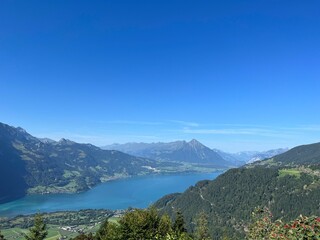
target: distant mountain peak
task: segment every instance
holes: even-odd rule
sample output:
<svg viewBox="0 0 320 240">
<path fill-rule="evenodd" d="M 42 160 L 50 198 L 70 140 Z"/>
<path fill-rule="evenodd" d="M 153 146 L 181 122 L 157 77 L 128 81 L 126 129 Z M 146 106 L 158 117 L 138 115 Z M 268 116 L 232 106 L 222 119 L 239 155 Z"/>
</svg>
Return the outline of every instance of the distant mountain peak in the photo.
<svg viewBox="0 0 320 240">
<path fill-rule="evenodd" d="M 201 144 L 198 140 L 194 139 L 193 138 L 192 140 L 188 142 L 191 144 Z"/>
<path fill-rule="evenodd" d="M 225 161 L 221 156 L 195 139 L 188 142 L 184 140 L 177 141 L 165 143 L 161 142 L 157 143 L 143 143 L 127 144 L 107 146 L 103 149 L 117 150 L 140 157 L 144 157 L 157 160 L 181 162 L 207 164 L 213 165 L 217 167 L 225 167 L 234 166 L 229 162 Z"/>
<path fill-rule="evenodd" d="M 52 139 L 48 138 L 37 138 L 43 143 L 55 143 L 56 141 Z"/>
<path fill-rule="evenodd" d="M 195 139 L 192 139 L 192 140 L 188 142 L 188 144 L 194 147 L 204 147 L 204 145 Z"/>
<path fill-rule="evenodd" d="M 57 142 L 60 144 L 66 144 L 70 145 L 75 144 L 75 142 L 68 139 L 62 138 Z"/>
<path fill-rule="evenodd" d="M 24 129 L 20 127 L 15 128 L 20 132 L 22 133 L 26 133 L 28 132 Z"/>
</svg>

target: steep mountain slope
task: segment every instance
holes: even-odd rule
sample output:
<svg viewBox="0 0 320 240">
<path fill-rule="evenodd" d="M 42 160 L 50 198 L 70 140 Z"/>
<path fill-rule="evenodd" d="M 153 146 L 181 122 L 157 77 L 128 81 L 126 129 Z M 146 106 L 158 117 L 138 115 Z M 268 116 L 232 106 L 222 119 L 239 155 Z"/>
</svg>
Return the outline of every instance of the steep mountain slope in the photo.
<svg viewBox="0 0 320 240">
<path fill-rule="evenodd" d="M 104 147 L 104 149 L 117 150 L 125 152 L 136 156 L 145 157 L 158 160 L 167 161 L 172 161 L 194 163 L 204 164 L 208 164 L 213 165 L 217 167 L 226 167 L 235 166 L 234 164 L 229 162 L 222 158 L 219 154 L 194 139 L 189 142 L 183 141 L 179 141 L 167 143 L 138 143 L 116 144 Z"/>
<path fill-rule="evenodd" d="M 32 136 L 21 128 L 16 128 L 0 123 L 0 202 L 8 201 L 23 196 L 27 191 L 30 193 L 46 193 L 75 192 L 85 190 L 103 181 L 116 178 L 134 175 L 148 174 L 158 170 L 162 167 L 173 167 L 178 164 L 171 163 L 159 162 L 139 157 L 135 157 L 118 151 L 111 151 L 103 150 L 90 144 L 79 144 L 66 139 L 62 139 L 58 142 L 39 139 Z"/>
<path fill-rule="evenodd" d="M 21 138 L 20 129 L 15 130 L 6 125 L 0 123 L 0 203 L 9 200 L 21 197 L 25 194 L 25 190 L 27 186 L 23 176 L 27 175 L 26 174 L 26 163 L 22 160 L 19 152 L 12 146 L 11 141 L 8 141 L 8 137 L 16 135 L 17 139 Z"/>
<path fill-rule="evenodd" d="M 300 214 L 311 215 L 320 215 L 320 161 L 319 157 L 320 153 L 320 144 L 313 144 L 295 148 L 285 153 L 268 160 L 258 162 L 236 169 L 232 169 L 221 175 L 213 181 L 208 180 L 199 182 L 181 194 L 172 194 L 164 197 L 156 202 L 155 206 L 173 217 L 176 210 L 180 210 L 184 214 L 190 230 L 194 227 L 193 223 L 197 214 L 203 210 L 209 215 L 209 223 L 211 234 L 214 239 L 218 239 L 225 235 L 236 239 L 243 238 L 245 229 L 249 222 L 251 213 L 256 206 L 266 206 L 270 208 L 275 219 L 281 218 L 288 220 L 295 218 Z"/>
</svg>

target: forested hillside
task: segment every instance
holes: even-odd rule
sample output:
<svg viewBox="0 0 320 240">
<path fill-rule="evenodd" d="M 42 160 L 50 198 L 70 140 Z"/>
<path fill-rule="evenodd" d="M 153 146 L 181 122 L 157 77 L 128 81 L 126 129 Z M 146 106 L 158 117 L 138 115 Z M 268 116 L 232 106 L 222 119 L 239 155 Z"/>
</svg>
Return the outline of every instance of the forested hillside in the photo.
<svg viewBox="0 0 320 240">
<path fill-rule="evenodd" d="M 245 230 L 248 226 L 251 214 L 254 208 L 258 206 L 267 206 L 273 214 L 274 219 L 292 220 L 301 214 L 306 215 L 320 215 L 320 183 L 319 150 L 320 144 L 302 146 L 291 150 L 270 160 L 262 161 L 256 164 L 250 165 L 237 169 L 232 169 L 221 175 L 213 181 L 202 181 L 191 187 L 182 194 L 172 194 L 164 197 L 156 202 L 155 206 L 163 212 L 173 216 L 175 212 L 179 210 L 184 214 L 187 224 L 188 229 L 192 230 L 194 227 L 195 216 L 202 211 L 208 213 L 209 228 L 212 237 L 218 239 L 223 236 L 228 236 L 232 238 L 240 238 L 244 236 Z"/>
<path fill-rule="evenodd" d="M 16 128 L 0 123 L 0 203 L 8 201 L 23 196 L 26 192 L 33 193 L 47 193 L 76 192 L 85 190 L 101 182 L 122 177 L 162 172 L 163 169 L 174 169 L 180 165 L 176 163 L 169 163 L 156 161 L 139 157 L 135 157 L 118 151 L 113 151 L 103 150 L 90 144 L 80 144 L 64 139 L 57 142 L 44 140 L 33 137 L 21 128 Z"/>
<path fill-rule="evenodd" d="M 307 164 L 315 165 L 319 165 L 320 163 L 320 143 L 313 143 L 315 144 L 311 144 L 299 146 L 292 149 L 284 153 L 283 153 L 271 158 L 267 161 L 256 162 L 258 163 L 256 164 L 271 165 L 279 165 L 283 166 L 286 165 L 290 166 L 309 165 Z"/>
</svg>

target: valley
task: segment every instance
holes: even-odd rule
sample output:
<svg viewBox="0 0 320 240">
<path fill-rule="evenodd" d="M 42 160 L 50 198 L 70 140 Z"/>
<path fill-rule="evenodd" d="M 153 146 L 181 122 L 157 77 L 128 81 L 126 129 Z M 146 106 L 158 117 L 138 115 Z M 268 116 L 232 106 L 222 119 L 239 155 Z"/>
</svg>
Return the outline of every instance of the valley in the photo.
<svg viewBox="0 0 320 240">
<path fill-rule="evenodd" d="M 0 123 L 0 183 L 0 203 L 4 203 L 10 201 L 20 198 L 28 194 L 45 194 L 68 193 L 75 193 L 86 191 L 103 182 L 136 176 L 160 174 L 188 173 L 193 172 L 211 172 L 217 170 L 226 169 L 230 166 L 218 162 L 206 163 L 188 162 L 184 162 L 179 159 L 175 161 L 154 160 L 149 158 L 134 156 L 114 150 L 103 150 L 91 144 L 80 144 L 69 140 L 63 139 L 56 141 L 45 139 L 39 139 L 27 133 L 24 129 L 12 127 L 6 124 Z"/>
<path fill-rule="evenodd" d="M 46 222 L 48 227 L 48 234 L 47 239 L 56 239 L 58 238 L 67 239 L 75 237 L 81 233 L 93 233 L 98 230 L 102 222 L 108 217 L 111 221 L 119 218 L 125 211 L 97 210 L 81 210 L 79 211 L 68 211 L 48 213 L 43 213 L 43 218 Z M 28 215 L 26 216 L 17 216 L 13 218 L 0 218 L 0 229 L 2 229 L 2 233 L 8 240 L 15 239 L 21 240 L 24 239 L 24 235 L 33 224 L 33 219 L 34 215 Z"/>
<path fill-rule="evenodd" d="M 151 206 L 158 210 L 160 215 L 168 215 L 172 221 L 179 211 L 184 218 L 187 231 L 191 233 L 197 230 L 194 224 L 198 215 L 203 211 L 208 215 L 208 232 L 213 239 L 219 239 L 225 236 L 235 239 L 242 238 L 247 234 L 246 230 L 250 225 L 252 211 L 257 207 L 267 207 L 272 213 L 274 219 L 290 221 L 302 214 L 308 216 L 312 215 L 319 216 L 320 182 L 320 143 L 299 146 L 292 149 L 277 149 L 259 153 L 255 152 L 243 152 L 239 154 L 230 154 L 214 149 L 208 148 L 196 140 L 167 143 L 137 144 L 112 145 L 108 151 L 89 144 L 81 144 L 65 139 L 56 141 L 34 137 L 21 128 L 0 124 L 0 173 L 1 183 L 0 226 L 8 239 L 20 239 L 30 224 L 31 214 L 42 212 L 48 225 L 49 232 L 48 239 L 59 237 L 64 238 L 74 237 L 81 233 L 95 234 L 101 226 L 101 220 L 112 217 L 116 213 L 123 214 L 125 209 L 145 209 Z M 82 210 L 84 209 L 109 209 L 107 210 Z M 66 214 L 70 217 L 65 218 L 60 214 Z M 59 222 L 53 221 L 60 218 Z"/>
<path fill-rule="evenodd" d="M 139 208 L 145 208 L 149 206 L 162 196 L 174 192 L 182 192 L 199 181 L 205 179 L 213 179 L 222 173 L 222 170 L 210 173 L 181 173 L 162 175 L 164 174 L 138 176 L 102 183 L 91 189 L 80 193 L 72 194 L 32 194 L 8 203 L 0 204 L 0 217 L 12 217 L 23 214 L 31 214 L 39 212 L 48 212 L 73 210 L 90 209 L 108 209 L 113 210 L 122 209 L 126 209 L 130 207 Z"/>
</svg>

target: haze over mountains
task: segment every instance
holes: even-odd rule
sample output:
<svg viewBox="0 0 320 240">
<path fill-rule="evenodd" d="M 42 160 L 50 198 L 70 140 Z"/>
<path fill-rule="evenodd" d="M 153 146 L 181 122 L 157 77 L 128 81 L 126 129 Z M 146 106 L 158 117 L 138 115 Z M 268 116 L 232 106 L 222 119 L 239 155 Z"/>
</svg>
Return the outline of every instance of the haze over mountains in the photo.
<svg viewBox="0 0 320 240">
<path fill-rule="evenodd" d="M 137 156 L 145 157 L 157 160 L 168 161 L 173 161 L 194 163 L 205 164 L 213 164 L 222 167 L 229 167 L 233 165 L 224 159 L 218 154 L 194 139 L 189 142 L 183 141 L 178 141 L 167 143 L 152 143 L 148 144 L 144 143 L 129 143 L 121 145 L 113 145 L 104 147 L 104 149 L 112 149 L 117 150 L 131 154 Z"/>
<path fill-rule="evenodd" d="M 274 149 L 266 151 L 245 151 L 234 153 L 227 153 L 217 149 L 213 149 L 215 151 L 225 159 L 230 162 L 232 162 L 253 163 L 253 162 L 269 158 L 285 152 L 289 150 L 288 148 L 281 148 L 277 149 Z"/>
<path fill-rule="evenodd" d="M 257 151 L 246 151 L 235 153 L 229 153 L 216 149 L 211 149 L 194 139 L 188 142 L 184 141 L 178 141 L 166 143 L 161 142 L 155 143 L 136 143 L 134 142 L 122 144 L 114 144 L 101 147 L 104 149 L 121 151 L 132 155 L 137 156 L 160 160 L 171 161 L 178 161 L 207 164 L 219 164 L 222 166 L 239 166 L 256 161 L 272 157 L 287 151 L 289 149 L 283 148 L 261 152 Z"/>
</svg>

